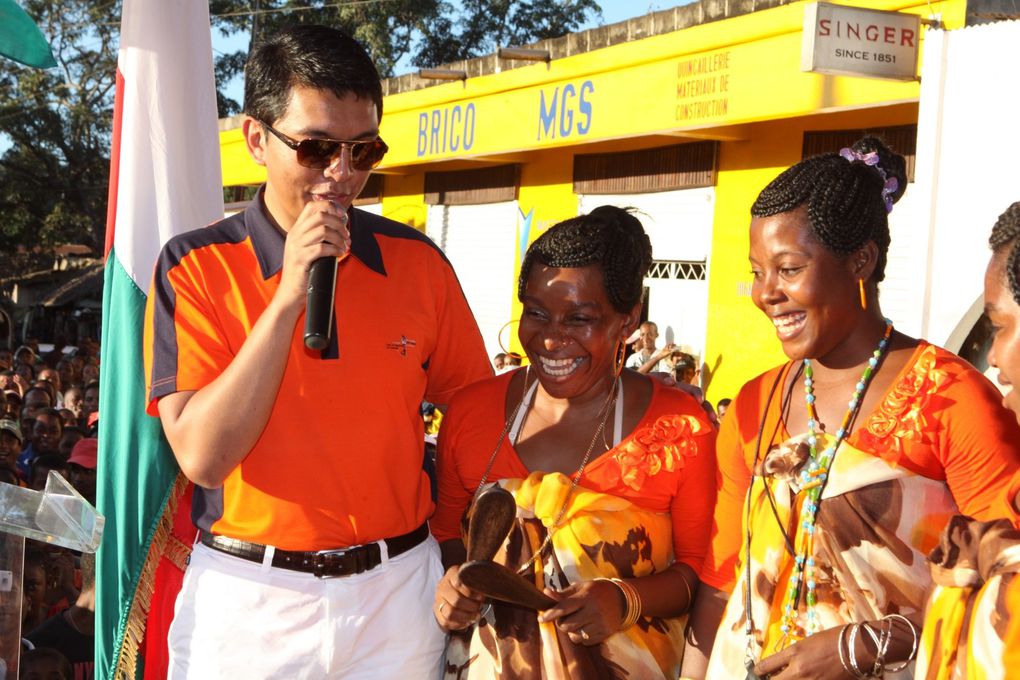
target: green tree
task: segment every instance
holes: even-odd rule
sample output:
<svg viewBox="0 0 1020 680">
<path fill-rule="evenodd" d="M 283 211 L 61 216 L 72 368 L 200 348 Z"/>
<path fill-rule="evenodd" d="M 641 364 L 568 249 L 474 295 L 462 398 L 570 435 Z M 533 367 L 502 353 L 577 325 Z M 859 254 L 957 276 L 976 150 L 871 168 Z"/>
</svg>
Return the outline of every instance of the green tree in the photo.
<svg viewBox="0 0 1020 680">
<path fill-rule="evenodd" d="M 0 165 L 0 266 L 7 276 L 46 260 L 56 244 L 82 243 L 101 253 L 105 228 L 109 163 L 109 149 L 116 66 L 116 52 L 120 2 L 99 0 L 28 0 L 22 5 L 48 38 L 59 67 L 43 71 L 30 68 L 0 58 L 0 131 L 4 142 Z"/>
<path fill-rule="evenodd" d="M 445 0 L 382 0 L 378 2 L 338 3 L 333 0 L 211 0 L 210 7 L 214 25 L 226 36 L 244 30 L 256 37 L 270 33 L 282 25 L 305 22 L 331 25 L 346 31 L 366 45 L 384 78 L 393 75 L 398 62 L 407 56 L 416 67 L 428 67 L 494 52 L 500 46 L 510 45 L 519 46 L 543 39 L 561 36 L 576 30 L 590 17 L 602 17 L 597 0 L 463 0 L 459 7 Z M 218 56 L 216 66 L 218 83 L 223 84 L 242 71 L 246 50 Z M 240 110 L 240 103 L 219 94 L 220 116 L 232 115 Z"/>
</svg>

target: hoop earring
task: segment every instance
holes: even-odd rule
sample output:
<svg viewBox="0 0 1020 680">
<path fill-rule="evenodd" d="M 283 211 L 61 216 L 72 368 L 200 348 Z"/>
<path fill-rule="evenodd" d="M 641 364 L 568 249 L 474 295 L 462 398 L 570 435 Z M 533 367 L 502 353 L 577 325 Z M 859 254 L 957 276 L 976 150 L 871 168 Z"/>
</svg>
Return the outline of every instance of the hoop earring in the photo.
<svg viewBox="0 0 1020 680">
<path fill-rule="evenodd" d="M 503 332 L 513 324 L 518 323 L 520 319 L 512 319 L 501 327 L 497 335 L 497 341 L 500 348 L 504 353 L 511 357 L 518 359 L 523 359 L 522 355 L 510 350 L 503 344 L 502 337 Z"/>
<path fill-rule="evenodd" d="M 862 277 L 858 279 L 859 286 L 860 302 L 862 310 L 867 310 L 867 300 L 864 282 Z"/>
<path fill-rule="evenodd" d="M 615 377 L 619 378 L 622 373 L 625 364 L 626 344 L 621 340 L 615 354 L 615 361 L 614 370 Z"/>
</svg>

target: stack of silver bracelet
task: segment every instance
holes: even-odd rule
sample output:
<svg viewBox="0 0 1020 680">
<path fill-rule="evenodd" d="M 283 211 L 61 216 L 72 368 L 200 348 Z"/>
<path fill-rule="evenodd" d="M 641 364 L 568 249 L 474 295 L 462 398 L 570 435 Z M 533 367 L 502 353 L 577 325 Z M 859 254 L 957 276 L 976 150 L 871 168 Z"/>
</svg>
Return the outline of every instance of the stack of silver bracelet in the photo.
<svg viewBox="0 0 1020 680">
<path fill-rule="evenodd" d="M 840 660 L 845 670 L 859 680 L 870 678 L 881 678 L 886 671 L 897 672 L 906 668 L 916 655 L 919 643 L 918 633 L 912 622 L 905 617 L 898 614 L 891 614 L 880 620 L 878 633 L 873 625 L 867 622 L 847 624 L 841 630 L 837 644 Z M 894 620 L 901 620 L 909 629 L 913 637 L 912 648 L 906 660 L 896 666 L 886 666 L 885 659 L 892 637 Z M 857 638 L 863 629 L 867 636 L 863 638 L 865 647 L 869 638 L 875 644 L 875 659 L 873 667 L 869 669 L 861 669 L 858 663 L 856 651 Z"/>
</svg>

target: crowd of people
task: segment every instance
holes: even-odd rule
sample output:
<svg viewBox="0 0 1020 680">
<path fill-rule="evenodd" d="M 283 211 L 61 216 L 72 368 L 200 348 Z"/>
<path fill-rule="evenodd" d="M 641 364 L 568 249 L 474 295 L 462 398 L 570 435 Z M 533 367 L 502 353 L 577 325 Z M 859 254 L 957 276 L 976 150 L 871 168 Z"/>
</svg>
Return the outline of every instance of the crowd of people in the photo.
<svg viewBox="0 0 1020 680">
<path fill-rule="evenodd" d="M 607 205 L 552 226 L 529 247 L 520 265 L 518 342 L 525 356 L 497 355 L 492 366 L 452 267 L 432 242 L 404 225 L 350 207 L 388 147 L 379 136 L 382 96 L 378 73 L 361 45 L 338 30 L 306 25 L 285 29 L 254 47 L 246 67 L 244 136 L 250 156 L 267 168 L 268 181 L 244 212 L 169 241 L 156 268 L 145 337 L 148 412 L 159 417 L 182 472 L 195 484 L 191 516 L 198 531 L 168 634 L 169 677 L 574 678 L 770 678 L 975 677 L 1008 678 L 1020 655 L 1020 404 L 1015 389 L 1004 397 L 973 367 L 944 348 L 903 333 L 882 313 L 879 289 L 889 262 L 889 214 L 907 187 L 904 159 L 875 137 L 795 164 L 764 187 L 749 211 L 752 300 L 773 325 L 788 360 L 754 378 L 713 410 L 700 396 L 699 358 L 669 343 L 659 348 L 657 324 L 642 319 L 642 283 L 652 259 L 651 243 L 635 213 Z M 9 480 L 36 487 L 42 466 L 95 467 L 95 441 L 88 438 L 99 388 L 88 380 L 89 352 L 42 366 L 29 347 L 12 354 L 2 431 Z M 74 581 L 74 559 L 51 552 L 26 567 L 26 629 L 40 663 L 49 660 L 72 631 L 85 635 L 92 595 L 89 559 L 80 558 L 81 585 Z M 1020 208 L 1017 202 L 993 226 L 985 308 L 996 332 L 989 360 L 1008 390 L 1020 377 Z M 304 346 L 299 328 L 312 261 L 340 257 L 333 341 L 322 351 Z M 73 427 L 83 439 L 64 444 Z M 86 478 L 73 483 L 89 498 Z"/>
<path fill-rule="evenodd" d="M 88 337 L 72 348 L 57 344 L 43 353 L 37 340 L 30 340 L 14 349 L 0 347 L 0 482 L 43 491 L 51 472 L 59 473 L 81 496 L 94 505 L 96 500 L 97 437 L 99 397 L 99 344 Z M 20 666 L 22 675 L 57 667 L 61 674 L 40 676 L 90 680 L 93 676 L 94 564 L 94 556 L 28 539 L 25 546 L 20 633 L 24 648 Z"/>
</svg>

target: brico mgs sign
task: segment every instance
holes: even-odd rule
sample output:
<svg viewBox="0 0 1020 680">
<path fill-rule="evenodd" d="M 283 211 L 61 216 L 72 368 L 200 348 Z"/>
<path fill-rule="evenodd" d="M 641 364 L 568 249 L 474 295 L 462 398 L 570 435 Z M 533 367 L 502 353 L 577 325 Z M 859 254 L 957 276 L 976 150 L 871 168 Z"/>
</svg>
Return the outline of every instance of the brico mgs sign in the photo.
<svg viewBox="0 0 1020 680">
<path fill-rule="evenodd" d="M 902 80 L 916 80 L 920 38 L 920 17 L 910 14 L 873 10 L 819 2 L 806 5 L 803 32 L 802 71 Z"/>
</svg>

